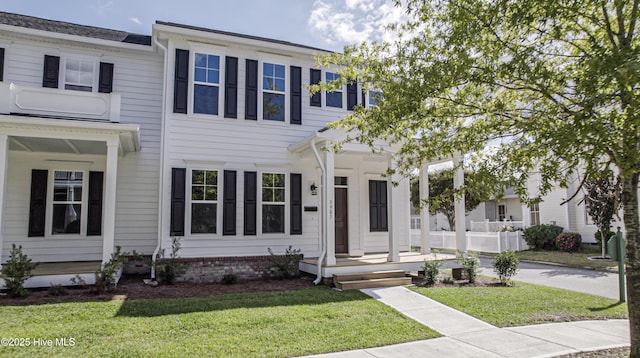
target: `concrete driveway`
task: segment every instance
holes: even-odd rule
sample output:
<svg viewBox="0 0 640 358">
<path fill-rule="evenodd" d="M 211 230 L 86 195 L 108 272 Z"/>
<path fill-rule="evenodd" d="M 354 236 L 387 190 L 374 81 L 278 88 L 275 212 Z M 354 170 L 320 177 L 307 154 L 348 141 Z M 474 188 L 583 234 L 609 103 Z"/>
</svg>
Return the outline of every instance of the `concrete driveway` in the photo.
<svg viewBox="0 0 640 358">
<path fill-rule="evenodd" d="M 560 288 L 612 298 L 619 299 L 618 274 L 593 270 L 534 263 L 521 262 L 519 265 L 519 272 L 511 279 L 518 281 Z M 480 274 L 488 276 L 497 277 L 493 271 L 492 259 L 482 257 L 480 260 Z"/>
</svg>

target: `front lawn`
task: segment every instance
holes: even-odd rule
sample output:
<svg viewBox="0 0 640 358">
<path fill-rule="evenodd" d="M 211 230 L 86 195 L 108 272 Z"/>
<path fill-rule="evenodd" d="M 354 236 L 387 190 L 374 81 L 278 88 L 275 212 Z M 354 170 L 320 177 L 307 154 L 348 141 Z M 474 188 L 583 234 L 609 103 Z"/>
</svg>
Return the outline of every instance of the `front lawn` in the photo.
<svg viewBox="0 0 640 358">
<path fill-rule="evenodd" d="M 586 246 L 583 245 L 581 252 L 569 253 L 558 251 L 539 251 L 529 250 L 517 252 L 515 253 L 519 260 L 523 260 L 545 262 L 556 263 L 576 267 L 589 267 L 597 269 L 608 269 L 617 270 L 617 261 L 606 261 L 588 260 L 589 257 L 600 256 L 602 251 L 594 245 Z"/>
<path fill-rule="evenodd" d="M 22 343 L 31 342 L 29 347 L 0 347 L 0 356 L 145 356 L 215 356 L 219 357 L 284 356 L 295 356 L 365 348 L 438 337 L 438 333 L 423 326 L 358 291 L 339 292 L 323 287 L 313 287 L 294 291 L 232 294 L 198 298 L 139 300 L 116 300 L 104 302 L 81 302 L 40 305 L 0 306 L 0 323 L 3 337 L 24 338 Z M 57 347 L 55 339 L 73 338 L 74 346 Z M 42 346 L 38 338 L 53 341 L 53 347 Z"/>
<path fill-rule="evenodd" d="M 416 287 L 411 289 L 444 304 L 499 327 L 508 327 L 555 322 L 600 319 L 613 319 L 628 318 L 627 304 L 622 304 L 613 299 L 544 286 L 516 282 L 516 286 L 510 287 L 499 286 L 485 287 L 444 287 L 432 288 Z"/>
</svg>

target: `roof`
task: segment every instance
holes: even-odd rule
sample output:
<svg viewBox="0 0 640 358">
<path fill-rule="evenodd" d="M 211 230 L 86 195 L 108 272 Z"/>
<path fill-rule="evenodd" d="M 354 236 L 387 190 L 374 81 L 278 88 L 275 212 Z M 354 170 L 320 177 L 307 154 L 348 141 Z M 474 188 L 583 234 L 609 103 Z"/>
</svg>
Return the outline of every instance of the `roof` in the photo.
<svg viewBox="0 0 640 358">
<path fill-rule="evenodd" d="M 23 15 L 4 12 L 0 12 L 0 24 L 20 27 L 63 34 L 79 36 L 140 45 L 151 46 L 151 36 L 90 26 L 82 25 L 59 21 L 46 19 Z"/>
<path fill-rule="evenodd" d="M 156 24 L 161 25 L 191 30 L 217 34 L 227 36 L 237 37 L 247 39 L 260 41 L 283 45 L 296 47 L 306 49 L 324 52 L 334 52 L 328 50 L 310 46 L 299 44 L 294 43 L 286 41 L 262 37 L 218 30 L 194 26 L 162 21 L 156 21 Z"/>
</svg>

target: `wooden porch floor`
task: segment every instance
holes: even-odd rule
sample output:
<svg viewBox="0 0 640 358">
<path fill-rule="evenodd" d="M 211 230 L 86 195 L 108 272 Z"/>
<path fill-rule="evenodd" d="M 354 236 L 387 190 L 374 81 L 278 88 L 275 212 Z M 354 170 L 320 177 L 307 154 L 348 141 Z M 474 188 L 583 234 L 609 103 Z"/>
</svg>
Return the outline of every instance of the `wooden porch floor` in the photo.
<svg viewBox="0 0 640 358">
<path fill-rule="evenodd" d="M 400 255 L 400 261 L 395 263 L 391 262 L 388 262 L 388 253 L 374 254 L 369 254 L 359 257 L 338 257 L 336 260 L 336 265 L 331 267 L 361 266 L 386 264 L 407 263 L 414 263 L 418 262 L 422 264 L 425 260 L 429 261 L 434 260 L 450 260 L 456 258 L 454 254 L 442 253 L 435 253 L 423 255 L 424 254 L 413 252 L 402 252 Z M 316 265 L 318 264 L 317 258 L 311 258 L 309 259 L 304 259 L 301 261 L 309 264 Z"/>
</svg>

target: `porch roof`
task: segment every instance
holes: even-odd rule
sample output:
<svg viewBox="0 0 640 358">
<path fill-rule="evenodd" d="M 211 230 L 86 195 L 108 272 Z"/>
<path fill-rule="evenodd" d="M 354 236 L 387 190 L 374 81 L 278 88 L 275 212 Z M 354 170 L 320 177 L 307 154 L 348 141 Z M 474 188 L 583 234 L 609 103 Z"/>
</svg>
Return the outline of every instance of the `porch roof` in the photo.
<svg viewBox="0 0 640 358">
<path fill-rule="evenodd" d="M 289 146 L 289 151 L 293 153 L 300 154 L 310 150 L 311 145 L 314 141 L 317 144 L 322 144 L 326 147 L 335 143 L 348 140 L 348 134 L 341 128 L 329 128 L 325 127 L 310 135 L 297 143 Z M 340 148 L 340 152 L 348 152 L 364 154 L 374 154 L 371 147 L 366 144 L 353 141 L 349 141 L 342 144 Z M 375 144 L 380 148 L 382 153 L 393 154 L 398 150 L 394 147 L 381 141 Z"/>
</svg>

